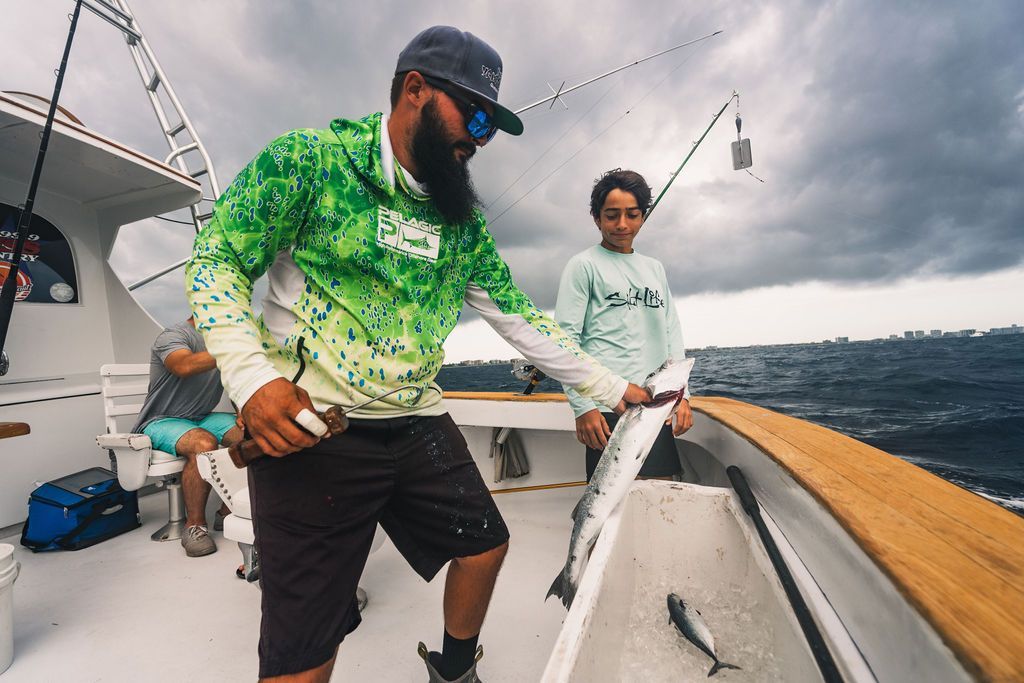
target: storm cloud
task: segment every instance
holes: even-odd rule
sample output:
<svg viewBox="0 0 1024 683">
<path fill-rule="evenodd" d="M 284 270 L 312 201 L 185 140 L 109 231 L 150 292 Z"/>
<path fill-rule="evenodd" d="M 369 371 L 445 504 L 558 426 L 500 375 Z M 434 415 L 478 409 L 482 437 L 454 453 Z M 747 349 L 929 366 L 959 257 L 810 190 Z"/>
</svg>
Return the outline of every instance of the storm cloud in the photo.
<svg viewBox="0 0 1024 683">
<path fill-rule="evenodd" d="M 1024 6 L 1013 0 L 976 3 L 798 2 L 729 2 L 693 9 L 672 1 L 644 3 L 526 2 L 512 6 L 487 3 L 165 2 L 133 0 L 133 9 L 216 163 L 222 187 L 272 137 L 296 127 L 323 127 L 336 116 L 356 117 L 385 108 L 396 55 L 412 35 L 428 25 L 448 22 L 490 41 L 505 59 L 501 99 L 514 108 L 605 70 L 718 29 L 724 34 L 621 73 L 564 98 L 568 111 L 559 104 L 525 113 L 526 133 L 519 138 L 500 135 L 473 160 L 474 177 L 492 219 L 516 202 L 491 229 L 518 282 L 543 306 L 552 307 L 562 266 L 572 254 L 597 242 L 598 235 L 587 213 L 590 185 L 602 171 L 619 166 L 642 172 L 658 192 L 734 89 L 739 92 L 744 136 L 752 139 L 755 177 L 732 170 L 729 143 L 736 138 L 734 101 L 685 168 L 637 240 L 637 249 L 665 262 L 675 296 L 802 283 L 884 283 L 914 276 L 963 276 L 993 272 L 1021 265 L 1024 243 L 1024 54 L 1020 37 Z M 121 38 L 94 16 L 83 14 L 62 103 L 97 130 L 161 159 L 167 152 Z M 23 27 L 4 38 L 2 89 L 49 93 L 65 35 L 70 3 L 49 0 L 6 4 L 5 24 Z M 149 220 L 125 233 L 114 262 L 127 281 L 187 255 L 191 229 Z M 177 317 L 175 274 L 142 296 L 168 318 Z"/>
</svg>

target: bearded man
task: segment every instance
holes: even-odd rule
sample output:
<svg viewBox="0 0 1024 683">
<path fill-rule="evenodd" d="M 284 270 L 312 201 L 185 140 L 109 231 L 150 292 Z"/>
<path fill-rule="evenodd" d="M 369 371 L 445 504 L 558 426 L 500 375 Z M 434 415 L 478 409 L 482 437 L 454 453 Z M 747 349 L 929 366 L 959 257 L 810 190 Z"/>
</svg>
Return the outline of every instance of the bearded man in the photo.
<svg viewBox="0 0 1024 683">
<path fill-rule="evenodd" d="M 429 582 L 446 563 L 443 648 L 440 654 L 419 646 L 432 681 L 476 681 L 477 640 L 510 535 L 433 380 L 443 363 L 443 342 L 458 320 L 464 301 L 477 310 L 506 340 L 550 376 L 613 409 L 648 399 L 648 393 L 600 366 L 515 286 L 489 232 L 470 178 L 467 162 L 501 130 L 515 136 L 523 131 L 521 120 L 497 101 L 503 66 L 497 52 L 479 38 L 451 27 L 436 26 L 419 33 L 399 55 L 391 92 L 391 114 L 334 120 L 327 130 L 293 130 L 270 143 L 238 176 L 217 203 L 211 223 L 198 235 L 185 279 L 193 314 L 249 433 L 268 456 L 250 464 L 251 495 L 263 593 L 259 650 L 261 679 L 328 681 L 340 643 L 360 622 L 355 593 L 378 521 L 412 568 Z M 354 412 L 347 432 L 322 441 L 294 421 L 300 411 L 355 405 L 379 396 L 380 400 Z M 266 272 L 270 281 L 262 316 L 255 318 L 251 306 L 252 282 Z"/>
</svg>

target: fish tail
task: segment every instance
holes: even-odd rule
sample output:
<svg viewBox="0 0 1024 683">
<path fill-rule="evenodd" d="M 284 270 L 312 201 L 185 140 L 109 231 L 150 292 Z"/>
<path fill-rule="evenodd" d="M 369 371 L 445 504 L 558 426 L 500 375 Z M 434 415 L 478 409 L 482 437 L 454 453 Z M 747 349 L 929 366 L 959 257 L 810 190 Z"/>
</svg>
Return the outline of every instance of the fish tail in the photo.
<svg viewBox="0 0 1024 683">
<path fill-rule="evenodd" d="M 741 670 L 741 667 L 732 664 L 717 660 L 715 660 L 715 664 L 711 669 L 708 674 L 709 678 L 715 674 L 721 669 L 728 669 Z"/>
<path fill-rule="evenodd" d="M 575 596 L 576 588 L 572 581 L 566 577 L 564 570 L 557 575 L 550 588 L 546 596 L 545 601 L 553 595 L 558 597 L 566 608 L 569 608 Z"/>
<path fill-rule="evenodd" d="M 560 571 L 555 578 L 545 598 L 545 601 L 554 595 L 561 599 L 562 599 L 564 590 L 563 588 L 564 582 L 564 571 Z"/>
</svg>

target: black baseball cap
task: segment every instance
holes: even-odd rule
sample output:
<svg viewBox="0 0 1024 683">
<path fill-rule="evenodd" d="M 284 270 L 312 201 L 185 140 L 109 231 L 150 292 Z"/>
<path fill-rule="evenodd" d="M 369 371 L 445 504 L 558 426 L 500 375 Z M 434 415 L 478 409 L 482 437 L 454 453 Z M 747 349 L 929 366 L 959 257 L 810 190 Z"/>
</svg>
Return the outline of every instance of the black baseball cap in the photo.
<svg viewBox="0 0 1024 683">
<path fill-rule="evenodd" d="M 520 135 L 525 127 L 517 115 L 496 101 L 502 76 L 502 61 L 497 52 L 481 39 L 472 34 L 450 26 L 433 26 L 416 35 L 399 55 L 395 73 L 403 73 L 415 70 L 423 75 L 450 82 L 459 88 L 494 105 L 494 126 L 511 135 Z"/>
</svg>

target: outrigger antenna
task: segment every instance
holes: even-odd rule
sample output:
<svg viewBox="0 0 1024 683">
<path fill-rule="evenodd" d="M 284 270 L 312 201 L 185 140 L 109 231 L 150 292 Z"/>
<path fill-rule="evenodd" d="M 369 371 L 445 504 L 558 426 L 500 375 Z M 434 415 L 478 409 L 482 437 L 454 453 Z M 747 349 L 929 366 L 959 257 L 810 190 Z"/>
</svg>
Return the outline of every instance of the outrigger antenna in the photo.
<svg viewBox="0 0 1024 683">
<path fill-rule="evenodd" d="M 562 105 L 565 110 L 568 110 L 568 105 L 564 101 L 560 99 L 560 95 L 565 84 L 564 79 L 557 91 L 550 85 L 550 83 L 547 84 L 554 94 L 554 98 L 549 106 L 549 109 L 553 108 L 553 104 L 557 101 Z"/>
<path fill-rule="evenodd" d="M 623 65 L 563 90 L 562 86 L 552 95 L 518 109 L 514 113 L 518 115 L 548 102 L 552 102 L 562 96 L 606 77 L 633 66 L 684 47 L 695 44 L 722 33 L 722 29 L 701 37 L 688 41 Z"/>
<path fill-rule="evenodd" d="M 567 93 L 640 63 L 686 46 L 698 43 L 723 32 L 719 30 L 705 36 L 675 46 L 629 63 L 566 89 L 563 82 L 557 91 L 549 83 L 548 87 L 553 91 L 553 95 L 519 109 L 514 113 L 519 114 L 550 101 L 549 110 L 553 105 L 554 101 Z M 523 199 L 539 187 L 589 145 L 594 142 L 631 111 L 632 107 L 569 157 L 541 180 L 507 206 L 496 216 L 489 220 L 492 225 Z M 491 208 L 543 158 L 561 141 L 562 137 L 559 137 L 489 203 L 486 208 Z M 577 125 L 611 91 L 609 87 L 570 128 L 563 132 L 562 136 Z M 642 101 L 669 76 L 665 76 L 656 86 L 638 101 Z M 671 75 L 690 58 L 688 57 L 668 73 Z M 563 100 L 563 106 L 568 109 Z"/>
</svg>

